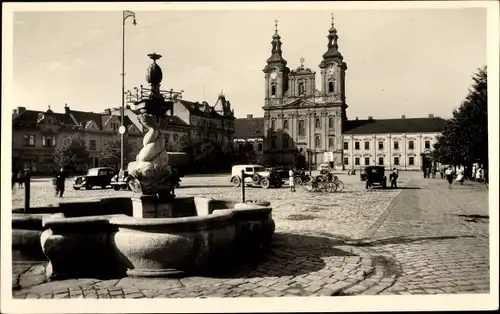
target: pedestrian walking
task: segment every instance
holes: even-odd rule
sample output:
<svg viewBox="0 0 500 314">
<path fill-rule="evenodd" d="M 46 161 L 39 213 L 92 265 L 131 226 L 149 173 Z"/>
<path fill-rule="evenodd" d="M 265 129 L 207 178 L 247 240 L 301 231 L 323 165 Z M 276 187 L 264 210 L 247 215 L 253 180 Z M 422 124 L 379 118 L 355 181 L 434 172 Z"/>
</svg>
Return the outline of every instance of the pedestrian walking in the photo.
<svg viewBox="0 0 500 314">
<path fill-rule="evenodd" d="M 394 168 L 392 173 L 390 175 L 391 188 L 398 188 L 397 185 L 398 172 L 396 168 Z"/>
<path fill-rule="evenodd" d="M 445 168 L 446 167 L 442 166 L 440 168 L 440 173 L 441 179 L 444 179 Z"/>
<path fill-rule="evenodd" d="M 59 172 L 57 173 L 55 182 L 56 188 L 56 197 L 58 197 L 62 198 L 65 190 L 65 180 L 67 176 L 66 171 L 65 173 L 64 168 L 61 168 Z"/>
<path fill-rule="evenodd" d="M 476 170 L 475 178 L 477 182 L 482 182 L 482 173 L 483 169 L 481 167 L 477 167 L 479 168 Z"/>
<path fill-rule="evenodd" d="M 18 188 L 22 189 L 24 185 L 23 182 L 24 184 L 24 175 L 22 171 L 19 171 L 17 174 L 17 178 L 16 178 L 17 180 Z"/>
<path fill-rule="evenodd" d="M 453 188 L 452 187 L 453 179 L 453 171 L 452 166 L 450 166 L 446 169 L 445 174 L 446 178 L 449 184 L 449 189 Z"/>
<path fill-rule="evenodd" d="M 461 166 L 461 168 L 459 168 L 457 175 L 456 181 L 460 183 L 462 186 L 465 178 L 464 177 L 464 170 Z"/>
<path fill-rule="evenodd" d="M 296 192 L 294 182 L 294 172 L 292 168 L 290 168 L 289 171 L 289 181 L 290 191 L 292 192 Z"/>
</svg>

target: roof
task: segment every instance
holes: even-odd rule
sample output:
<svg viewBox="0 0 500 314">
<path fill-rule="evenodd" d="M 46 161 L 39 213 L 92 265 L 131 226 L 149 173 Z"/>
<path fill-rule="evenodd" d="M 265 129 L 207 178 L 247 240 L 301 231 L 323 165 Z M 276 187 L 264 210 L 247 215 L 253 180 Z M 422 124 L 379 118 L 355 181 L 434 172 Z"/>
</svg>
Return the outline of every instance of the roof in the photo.
<svg viewBox="0 0 500 314">
<path fill-rule="evenodd" d="M 425 133 L 442 132 L 445 126 L 446 120 L 438 117 L 433 118 L 412 118 L 390 119 L 355 120 L 345 121 L 343 134 L 368 134 L 391 133 Z"/>
<path fill-rule="evenodd" d="M 264 136 L 264 117 L 258 117 L 256 118 L 241 118 L 235 119 L 235 128 L 234 137 L 235 139 L 242 138 L 256 138 Z"/>
</svg>

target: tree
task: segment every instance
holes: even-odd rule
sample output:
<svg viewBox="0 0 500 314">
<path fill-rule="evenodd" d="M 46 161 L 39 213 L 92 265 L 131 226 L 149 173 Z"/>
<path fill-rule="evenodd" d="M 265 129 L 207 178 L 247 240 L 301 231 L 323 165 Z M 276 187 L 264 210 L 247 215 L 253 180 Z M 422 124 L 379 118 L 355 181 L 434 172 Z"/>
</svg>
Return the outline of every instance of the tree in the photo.
<svg viewBox="0 0 500 314">
<path fill-rule="evenodd" d="M 104 143 L 103 150 L 100 155 L 101 163 L 104 165 L 111 167 L 119 168 L 121 163 L 121 136 L 114 136 L 107 139 Z M 134 161 L 138 153 L 141 148 L 140 145 L 134 145 L 126 135 L 124 138 L 124 148 L 125 152 L 124 161 L 124 167 L 126 168 L 129 162 Z"/>
<path fill-rule="evenodd" d="M 456 165 L 466 165 L 469 169 L 472 163 L 478 162 L 488 168 L 488 133 L 487 110 L 487 68 L 483 67 L 473 77 L 473 83 L 467 96 L 458 109 L 455 109 L 451 118 L 447 120 L 443 133 L 435 145 L 435 157 L 444 163 L 448 163 Z"/>
<path fill-rule="evenodd" d="M 67 167 L 73 169 L 77 169 L 83 165 L 87 165 L 89 160 L 89 154 L 86 147 L 85 140 L 78 134 L 74 134 L 64 138 L 61 146 L 55 148 L 53 155 L 55 163 L 60 167 Z"/>
</svg>

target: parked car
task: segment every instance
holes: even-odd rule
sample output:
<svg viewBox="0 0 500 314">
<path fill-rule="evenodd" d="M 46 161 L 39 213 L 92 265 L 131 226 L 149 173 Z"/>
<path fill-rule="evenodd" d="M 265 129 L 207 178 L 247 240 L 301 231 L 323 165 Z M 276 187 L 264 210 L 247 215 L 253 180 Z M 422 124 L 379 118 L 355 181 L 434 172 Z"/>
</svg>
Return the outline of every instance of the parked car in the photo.
<svg viewBox="0 0 500 314">
<path fill-rule="evenodd" d="M 381 187 L 385 189 L 387 186 L 387 178 L 385 174 L 385 167 L 381 166 L 369 166 L 365 168 L 366 174 L 366 186 L 365 184 L 366 189 L 376 187 Z"/>
<path fill-rule="evenodd" d="M 242 182 L 241 174 L 241 170 L 244 170 L 244 184 L 254 186 L 260 186 L 264 188 L 274 187 L 279 188 L 283 185 L 282 179 L 276 171 L 272 170 L 266 170 L 265 166 L 257 165 L 236 165 L 232 167 L 232 170 L 230 182 L 235 186 L 241 186 Z"/>
<path fill-rule="evenodd" d="M 132 190 L 128 184 L 130 177 L 127 170 L 126 170 L 118 172 L 114 177 L 113 177 L 111 182 L 110 183 L 114 190 L 118 191 L 122 189 Z"/>
<path fill-rule="evenodd" d="M 97 168 L 92 168 L 88 170 L 87 175 L 81 176 L 76 176 L 73 186 L 74 190 L 78 190 L 83 187 L 88 190 L 92 189 L 94 186 L 98 186 L 104 189 L 105 188 L 110 185 L 112 179 L 116 174 L 116 170 L 112 168 L 106 167 L 101 167 Z"/>
</svg>

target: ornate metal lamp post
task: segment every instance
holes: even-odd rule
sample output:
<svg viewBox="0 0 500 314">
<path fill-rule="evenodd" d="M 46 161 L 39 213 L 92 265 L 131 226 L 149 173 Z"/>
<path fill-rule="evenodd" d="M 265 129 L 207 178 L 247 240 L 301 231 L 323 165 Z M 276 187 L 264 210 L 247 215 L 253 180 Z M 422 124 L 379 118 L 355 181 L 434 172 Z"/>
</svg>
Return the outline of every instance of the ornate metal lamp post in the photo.
<svg viewBox="0 0 500 314">
<path fill-rule="evenodd" d="M 128 168 L 131 178 L 131 187 L 135 193 L 140 194 L 140 202 L 143 208 L 147 202 L 152 206 L 161 202 L 167 201 L 175 197 L 174 192 L 175 186 L 180 181 L 175 167 L 186 165 L 188 158 L 187 154 L 181 153 L 167 152 L 165 149 L 166 141 L 160 130 L 161 117 L 167 116 L 168 111 L 172 116 L 173 104 L 177 99 L 181 99 L 183 91 L 165 90 L 160 89 L 163 73 L 156 61 L 162 57 L 158 54 L 153 53 L 148 55 L 154 62 L 147 68 L 146 81 L 150 84 L 150 88 L 145 88 L 141 85 L 134 96 L 128 91 L 128 96 L 132 111 L 137 114 L 140 122 L 149 129 L 143 140 L 143 147 L 137 156 L 136 161 L 129 164 Z"/>
</svg>

